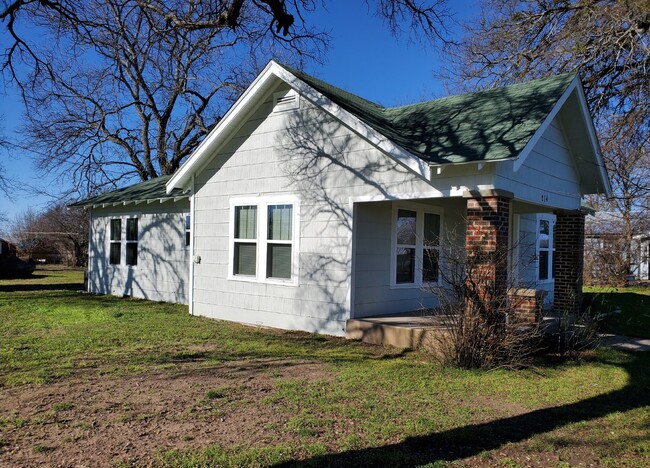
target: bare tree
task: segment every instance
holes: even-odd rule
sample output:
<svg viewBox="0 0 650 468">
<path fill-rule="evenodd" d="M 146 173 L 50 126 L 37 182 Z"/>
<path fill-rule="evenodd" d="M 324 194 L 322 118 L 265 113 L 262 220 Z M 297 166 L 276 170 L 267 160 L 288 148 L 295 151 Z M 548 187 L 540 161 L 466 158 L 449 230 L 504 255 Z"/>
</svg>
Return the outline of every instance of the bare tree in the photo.
<svg viewBox="0 0 650 468">
<path fill-rule="evenodd" d="M 9 228 L 9 238 L 17 245 L 19 256 L 34 258 L 37 252 L 50 254 L 55 253 L 58 258 L 64 259 L 69 266 L 79 267 L 86 265 L 88 252 L 88 214 L 81 208 L 74 208 L 68 209 L 65 203 L 59 203 L 37 213 L 30 209 L 16 215 Z"/>
<path fill-rule="evenodd" d="M 3 194 L 7 197 L 9 197 L 10 191 L 10 184 L 5 167 L 2 163 L 2 161 L 0 158 L 0 194 Z M 1 126 L 0 128 L 0 155 L 3 154 L 2 150 L 8 149 L 9 143 L 5 136 L 1 132 Z M 0 213 L 0 223 L 4 220 L 2 211 Z M 0 123 L 2 122 L 2 118 L 0 115 Z"/>
<path fill-rule="evenodd" d="M 644 204 L 650 192 L 648 143 L 650 136 L 650 11 L 647 0 L 586 0 L 483 0 L 480 18 L 466 28 L 466 39 L 446 47 L 452 62 L 446 75 L 465 85 L 498 85 L 562 72 L 579 71 L 582 78 L 590 108 L 595 119 L 603 147 L 606 166 L 611 177 L 614 194 L 613 208 L 619 211 L 626 226 L 625 258 L 631 257 L 631 215 Z"/>
<path fill-rule="evenodd" d="M 12 220 L 8 230 L 9 234 L 9 240 L 16 245 L 19 256 L 27 257 L 31 258 L 33 252 L 44 244 L 33 232 L 38 231 L 38 215 L 32 209 L 27 209 L 26 211 L 16 214 Z"/>
<path fill-rule="evenodd" d="M 226 0 L 209 2 L 204 0 L 109 0 L 99 1 L 61 0 L 54 2 L 39 0 L 15 0 L 3 2 L 0 16 L 10 40 L 2 56 L 4 75 L 20 87 L 27 110 L 26 133 L 41 170 L 74 179 L 74 187 L 86 192 L 108 184 L 117 184 L 124 178 L 146 179 L 173 173 L 215 125 L 228 107 L 271 56 L 300 66 L 304 60 L 321 60 L 328 45 L 328 35 L 310 28 L 308 18 L 319 6 L 315 0 Z M 372 11 L 384 18 L 394 33 L 409 29 L 414 35 L 432 38 L 443 37 L 446 13 L 443 0 L 383 0 L 367 3 Z M 19 26 L 21 21 L 35 31 L 27 36 Z"/>
</svg>

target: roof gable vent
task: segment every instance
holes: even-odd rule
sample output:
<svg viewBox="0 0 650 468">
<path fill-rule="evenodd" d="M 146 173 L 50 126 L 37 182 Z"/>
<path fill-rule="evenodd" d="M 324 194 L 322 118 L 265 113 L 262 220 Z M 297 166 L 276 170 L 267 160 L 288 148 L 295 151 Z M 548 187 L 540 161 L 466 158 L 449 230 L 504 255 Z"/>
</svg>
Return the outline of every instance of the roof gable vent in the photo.
<svg viewBox="0 0 650 468">
<path fill-rule="evenodd" d="M 296 109 L 300 108 L 299 107 L 299 96 L 295 90 L 291 90 L 287 92 L 280 92 L 274 93 L 273 98 L 274 105 L 273 110 L 274 113 L 279 112 Z"/>
</svg>

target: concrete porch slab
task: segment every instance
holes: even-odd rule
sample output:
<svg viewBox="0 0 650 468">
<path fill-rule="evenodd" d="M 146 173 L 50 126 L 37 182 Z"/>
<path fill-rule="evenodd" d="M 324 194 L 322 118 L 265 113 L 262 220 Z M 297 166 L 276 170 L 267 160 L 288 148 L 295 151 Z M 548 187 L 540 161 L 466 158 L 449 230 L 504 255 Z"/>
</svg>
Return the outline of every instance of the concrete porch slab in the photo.
<svg viewBox="0 0 650 468">
<path fill-rule="evenodd" d="M 446 328 L 445 321 L 445 316 L 435 316 L 412 313 L 407 313 L 351 319 L 347 321 L 346 330 L 346 338 L 360 340 L 369 344 L 389 345 L 401 348 L 415 349 L 422 346 L 433 333 L 444 333 Z"/>
</svg>

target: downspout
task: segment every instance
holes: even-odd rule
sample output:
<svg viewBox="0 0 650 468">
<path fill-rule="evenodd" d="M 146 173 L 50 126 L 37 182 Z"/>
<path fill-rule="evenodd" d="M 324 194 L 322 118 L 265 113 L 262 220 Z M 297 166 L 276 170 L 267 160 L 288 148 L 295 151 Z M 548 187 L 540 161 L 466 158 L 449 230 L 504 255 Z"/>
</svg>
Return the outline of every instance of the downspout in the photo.
<svg viewBox="0 0 650 468">
<path fill-rule="evenodd" d="M 194 207 L 195 205 L 194 201 L 195 193 L 195 175 L 192 175 L 192 183 L 190 201 L 190 235 L 189 276 L 189 313 L 194 316 L 194 272 L 195 268 L 194 263 L 194 254 L 195 232 L 195 211 Z"/>
</svg>

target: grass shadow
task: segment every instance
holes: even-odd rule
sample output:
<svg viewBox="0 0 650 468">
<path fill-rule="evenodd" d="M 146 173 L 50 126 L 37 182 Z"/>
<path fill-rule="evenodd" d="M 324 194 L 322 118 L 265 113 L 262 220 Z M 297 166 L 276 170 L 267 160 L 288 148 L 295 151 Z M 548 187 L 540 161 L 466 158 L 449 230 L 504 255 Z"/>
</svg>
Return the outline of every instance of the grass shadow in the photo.
<svg viewBox="0 0 650 468">
<path fill-rule="evenodd" d="M 22 292 L 41 291 L 48 291 L 65 290 L 69 291 L 82 290 L 85 288 L 83 283 L 50 284 L 40 284 L 18 284 L 0 285 L 0 293 Z"/>
<path fill-rule="evenodd" d="M 537 435 L 549 432 L 570 424 L 589 421 L 615 413 L 628 411 L 650 405 L 650 379 L 646 370 L 650 364 L 650 353 L 639 353 L 634 355 L 628 355 L 629 360 L 621 365 L 629 374 L 629 383 L 622 389 L 569 404 L 536 410 L 523 414 L 478 424 L 473 424 L 423 436 L 410 437 L 402 442 L 384 446 L 364 448 L 340 453 L 327 454 L 300 461 L 293 461 L 276 465 L 281 467 L 326 466 L 409 466 L 440 462 L 452 462 L 478 455 L 485 451 L 491 451 L 510 443 L 518 443 Z"/>
</svg>

